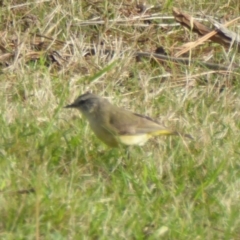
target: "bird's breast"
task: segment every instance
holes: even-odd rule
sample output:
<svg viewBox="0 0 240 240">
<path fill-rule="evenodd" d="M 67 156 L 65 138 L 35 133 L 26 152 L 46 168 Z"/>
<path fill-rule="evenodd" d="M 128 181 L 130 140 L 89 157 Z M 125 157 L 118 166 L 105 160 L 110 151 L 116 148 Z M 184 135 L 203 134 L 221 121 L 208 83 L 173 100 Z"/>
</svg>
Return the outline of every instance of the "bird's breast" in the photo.
<svg viewBox="0 0 240 240">
<path fill-rule="evenodd" d="M 116 147 L 118 146 L 118 142 L 115 135 L 107 129 L 101 121 L 90 121 L 90 126 L 92 130 L 98 138 L 102 141 L 107 145 L 111 147 Z"/>
</svg>

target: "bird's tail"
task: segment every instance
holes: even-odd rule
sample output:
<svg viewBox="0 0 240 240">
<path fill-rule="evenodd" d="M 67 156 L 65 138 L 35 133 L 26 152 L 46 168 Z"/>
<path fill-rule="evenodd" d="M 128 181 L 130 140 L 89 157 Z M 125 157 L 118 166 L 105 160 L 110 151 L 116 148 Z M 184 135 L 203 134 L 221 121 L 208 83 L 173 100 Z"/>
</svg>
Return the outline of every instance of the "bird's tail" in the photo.
<svg viewBox="0 0 240 240">
<path fill-rule="evenodd" d="M 190 134 L 186 134 L 180 133 L 176 131 L 174 131 L 167 129 L 161 129 L 163 130 L 159 130 L 152 132 L 151 133 L 152 136 L 167 135 L 177 135 L 188 138 L 193 140 L 194 139 Z"/>
</svg>

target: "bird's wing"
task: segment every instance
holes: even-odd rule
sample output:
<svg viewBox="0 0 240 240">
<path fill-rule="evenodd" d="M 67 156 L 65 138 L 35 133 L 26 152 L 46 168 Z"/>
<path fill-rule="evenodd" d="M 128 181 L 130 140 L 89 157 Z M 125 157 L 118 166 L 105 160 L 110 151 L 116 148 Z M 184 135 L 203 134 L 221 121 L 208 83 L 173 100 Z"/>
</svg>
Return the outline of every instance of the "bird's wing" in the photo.
<svg viewBox="0 0 240 240">
<path fill-rule="evenodd" d="M 172 131 L 167 129 L 162 125 L 158 123 L 150 118 L 142 115 L 133 113 L 126 110 L 118 109 L 114 109 L 116 110 L 112 111 L 110 116 L 109 117 L 109 126 L 111 126 L 111 129 L 118 134 L 123 135 L 131 135 L 147 133 L 164 130 L 165 131 L 169 131 L 169 135 Z"/>
</svg>

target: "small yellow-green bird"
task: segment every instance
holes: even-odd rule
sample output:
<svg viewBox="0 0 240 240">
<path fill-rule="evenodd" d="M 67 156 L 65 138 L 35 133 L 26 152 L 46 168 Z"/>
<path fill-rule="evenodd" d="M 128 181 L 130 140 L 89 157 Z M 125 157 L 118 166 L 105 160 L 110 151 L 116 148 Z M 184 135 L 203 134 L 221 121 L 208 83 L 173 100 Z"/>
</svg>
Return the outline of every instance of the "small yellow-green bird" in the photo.
<svg viewBox="0 0 240 240">
<path fill-rule="evenodd" d="M 160 135 L 181 135 L 185 137 L 192 138 L 189 134 L 181 134 L 175 131 L 166 128 L 162 125 L 148 117 L 135 113 L 129 111 L 118 107 L 113 105 L 106 99 L 94 94 L 87 92 L 76 99 L 72 104 L 65 106 L 65 108 L 75 108 L 79 109 L 81 113 L 85 116 L 89 123 L 91 128 L 97 137 L 106 144 L 111 147 L 117 147 L 119 143 L 127 145 L 142 145 L 151 138 Z"/>
</svg>

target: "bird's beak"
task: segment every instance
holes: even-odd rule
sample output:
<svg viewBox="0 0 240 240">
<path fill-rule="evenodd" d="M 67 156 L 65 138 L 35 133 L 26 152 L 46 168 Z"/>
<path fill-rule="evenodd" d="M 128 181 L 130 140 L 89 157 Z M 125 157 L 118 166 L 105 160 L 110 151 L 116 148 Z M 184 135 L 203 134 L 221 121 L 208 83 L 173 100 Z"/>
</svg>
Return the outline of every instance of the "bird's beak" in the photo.
<svg viewBox="0 0 240 240">
<path fill-rule="evenodd" d="M 74 103 L 69 105 L 64 106 L 64 108 L 76 108 L 76 105 Z"/>
</svg>

